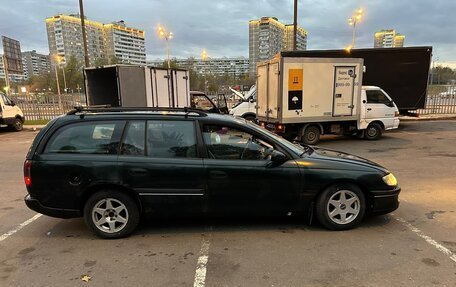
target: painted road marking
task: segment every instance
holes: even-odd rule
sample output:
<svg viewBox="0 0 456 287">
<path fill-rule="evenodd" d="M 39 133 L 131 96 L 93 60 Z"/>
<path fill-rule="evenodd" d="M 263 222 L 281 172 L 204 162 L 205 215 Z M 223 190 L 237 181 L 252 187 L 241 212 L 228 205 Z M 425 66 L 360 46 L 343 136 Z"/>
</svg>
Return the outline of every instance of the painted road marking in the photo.
<svg viewBox="0 0 456 287">
<path fill-rule="evenodd" d="M 425 240 L 428 243 L 433 246 L 438 250 L 448 256 L 452 261 L 456 262 L 456 254 L 454 253 L 450 250 L 433 239 L 429 236 L 425 234 L 419 229 L 414 226 L 405 220 L 401 218 L 394 218 L 403 224 L 407 227 L 418 236 Z"/>
<path fill-rule="evenodd" d="M 9 231 L 6 233 L 0 236 L 0 242 L 6 239 L 12 235 L 19 231 L 26 226 L 36 220 L 42 216 L 42 214 L 36 214 L 36 215 L 22 223 L 14 229 Z"/>
<path fill-rule="evenodd" d="M 194 283 L 193 286 L 196 287 L 203 287 L 205 286 L 206 276 L 208 257 L 209 254 L 210 238 L 204 238 L 203 237 L 201 246 L 200 255 L 198 259 L 195 275 Z"/>
</svg>

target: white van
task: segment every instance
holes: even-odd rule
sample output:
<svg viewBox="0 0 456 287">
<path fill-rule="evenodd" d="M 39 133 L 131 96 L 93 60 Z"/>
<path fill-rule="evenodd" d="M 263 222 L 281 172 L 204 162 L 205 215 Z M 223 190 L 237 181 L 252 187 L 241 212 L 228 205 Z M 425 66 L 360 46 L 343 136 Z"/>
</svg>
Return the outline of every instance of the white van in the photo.
<svg viewBox="0 0 456 287">
<path fill-rule="evenodd" d="M 11 128 L 17 131 L 21 131 L 23 128 L 23 124 L 25 119 L 23 113 L 19 107 L 10 99 L 3 93 L 0 92 L 0 125 L 6 125 Z"/>
</svg>

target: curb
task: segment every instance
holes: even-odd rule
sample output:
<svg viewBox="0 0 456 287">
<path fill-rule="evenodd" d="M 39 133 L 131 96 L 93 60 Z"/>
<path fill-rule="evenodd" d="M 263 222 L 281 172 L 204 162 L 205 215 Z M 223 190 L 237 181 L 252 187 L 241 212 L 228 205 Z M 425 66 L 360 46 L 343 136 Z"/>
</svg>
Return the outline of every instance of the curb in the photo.
<svg viewBox="0 0 456 287">
<path fill-rule="evenodd" d="M 448 120 L 456 120 L 456 115 L 452 116 L 440 117 L 422 117 L 412 118 L 414 117 L 402 118 L 400 116 L 399 120 L 402 122 L 406 122 L 421 121 L 431 121 Z"/>
</svg>

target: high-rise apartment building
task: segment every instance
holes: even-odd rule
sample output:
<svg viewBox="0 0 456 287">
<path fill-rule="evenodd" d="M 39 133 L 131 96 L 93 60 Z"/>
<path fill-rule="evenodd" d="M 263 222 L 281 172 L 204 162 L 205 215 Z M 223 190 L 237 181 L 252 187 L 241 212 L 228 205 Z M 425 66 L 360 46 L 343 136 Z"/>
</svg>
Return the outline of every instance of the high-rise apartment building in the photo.
<svg viewBox="0 0 456 287">
<path fill-rule="evenodd" d="M 113 56 L 126 63 L 137 64 L 145 64 L 145 36 L 144 31 L 132 28 L 126 27 L 123 21 L 107 24 L 89 20 L 85 20 L 88 55 L 90 65 L 93 65 L 97 59 L 109 59 Z M 71 56 L 75 56 L 79 61 L 84 62 L 84 50 L 82 42 L 82 34 L 81 23 L 79 15 L 56 15 L 46 19 L 46 24 L 51 62 L 54 63 L 58 57 L 63 65 Z"/>
<path fill-rule="evenodd" d="M 29 79 L 33 76 L 49 73 L 51 68 L 50 65 L 50 59 L 49 55 L 38 54 L 34 49 L 33 51 L 22 52 L 22 58 L 23 70 L 25 78 Z"/>
<path fill-rule="evenodd" d="M 173 63 L 175 61 L 179 67 L 195 70 L 194 71 L 199 74 L 208 74 L 220 76 L 225 75 L 237 77 L 247 75 L 249 71 L 249 60 L 243 57 L 229 58 L 224 57 L 222 58 L 209 58 L 205 60 L 193 58 L 183 59 L 172 59 Z M 146 64 L 150 66 L 161 67 L 166 60 L 158 59 L 156 60 L 148 60 Z"/>
<path fill-rule="evenodd" d="M 122 62 L 133 64 L 146 65 L 145 48 L 145 36 L 144 31 L 137 29 L 126 27 L 124 20 L 112 23 L 104 25 L 104 36 L 106 51 L 106 55 L 108 59 L 115 57 Z"/>
<path fill-rule="evenodd" d="M 404 46 L 405 36 L 396 32 L 394 29 L 388 29 L 386 30 L 381 30 L 375 33 L 374 36 L 374 48 L 385 48 L 402 47 Z"/>
<path fill-rule="evenodd" d="M 252 75 L 256 73 L 256 66 L 258 62 L 270 59 L 278 52 L 286 50 L 292 50 L 294 41 L 293 36 L 293 25 L 286 25 L 278 21 L 278 19 L 274 17 L 263 17 L 260 19 L 249 21 L 249 62 L 250 66 L 249 70 Z M 298 26 L 297 33 L 297 50 L 306 50 L 307 46 L 307 37 L 308 33 L 302 28 Z"/>
</svg>

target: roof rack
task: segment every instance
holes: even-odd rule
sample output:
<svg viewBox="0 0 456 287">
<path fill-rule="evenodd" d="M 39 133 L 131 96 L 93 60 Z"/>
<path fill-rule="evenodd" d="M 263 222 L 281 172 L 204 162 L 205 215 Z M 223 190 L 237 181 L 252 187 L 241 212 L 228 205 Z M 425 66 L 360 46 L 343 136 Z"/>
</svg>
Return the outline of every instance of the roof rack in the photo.
<svg viewBox="0 0 456 287">
<path fill-rule="evenodd" d="M 74 109 L 68 112 L 67 115 L 74 115 L 79 113 L 90 112 L 139 112 L 143 111 L 146 112 L 180 112 L 186 114 L 183 116 L 187 117 L 190 113 L 194 113 L 200 116 L 207 116 L 207 112 L 203 110 L 199 109 L 185 107 L 183 108 L 156 107 L 112 107 L 109 105 L 95 105 L 93 106 L 75 106 Z"/>
</svg>

